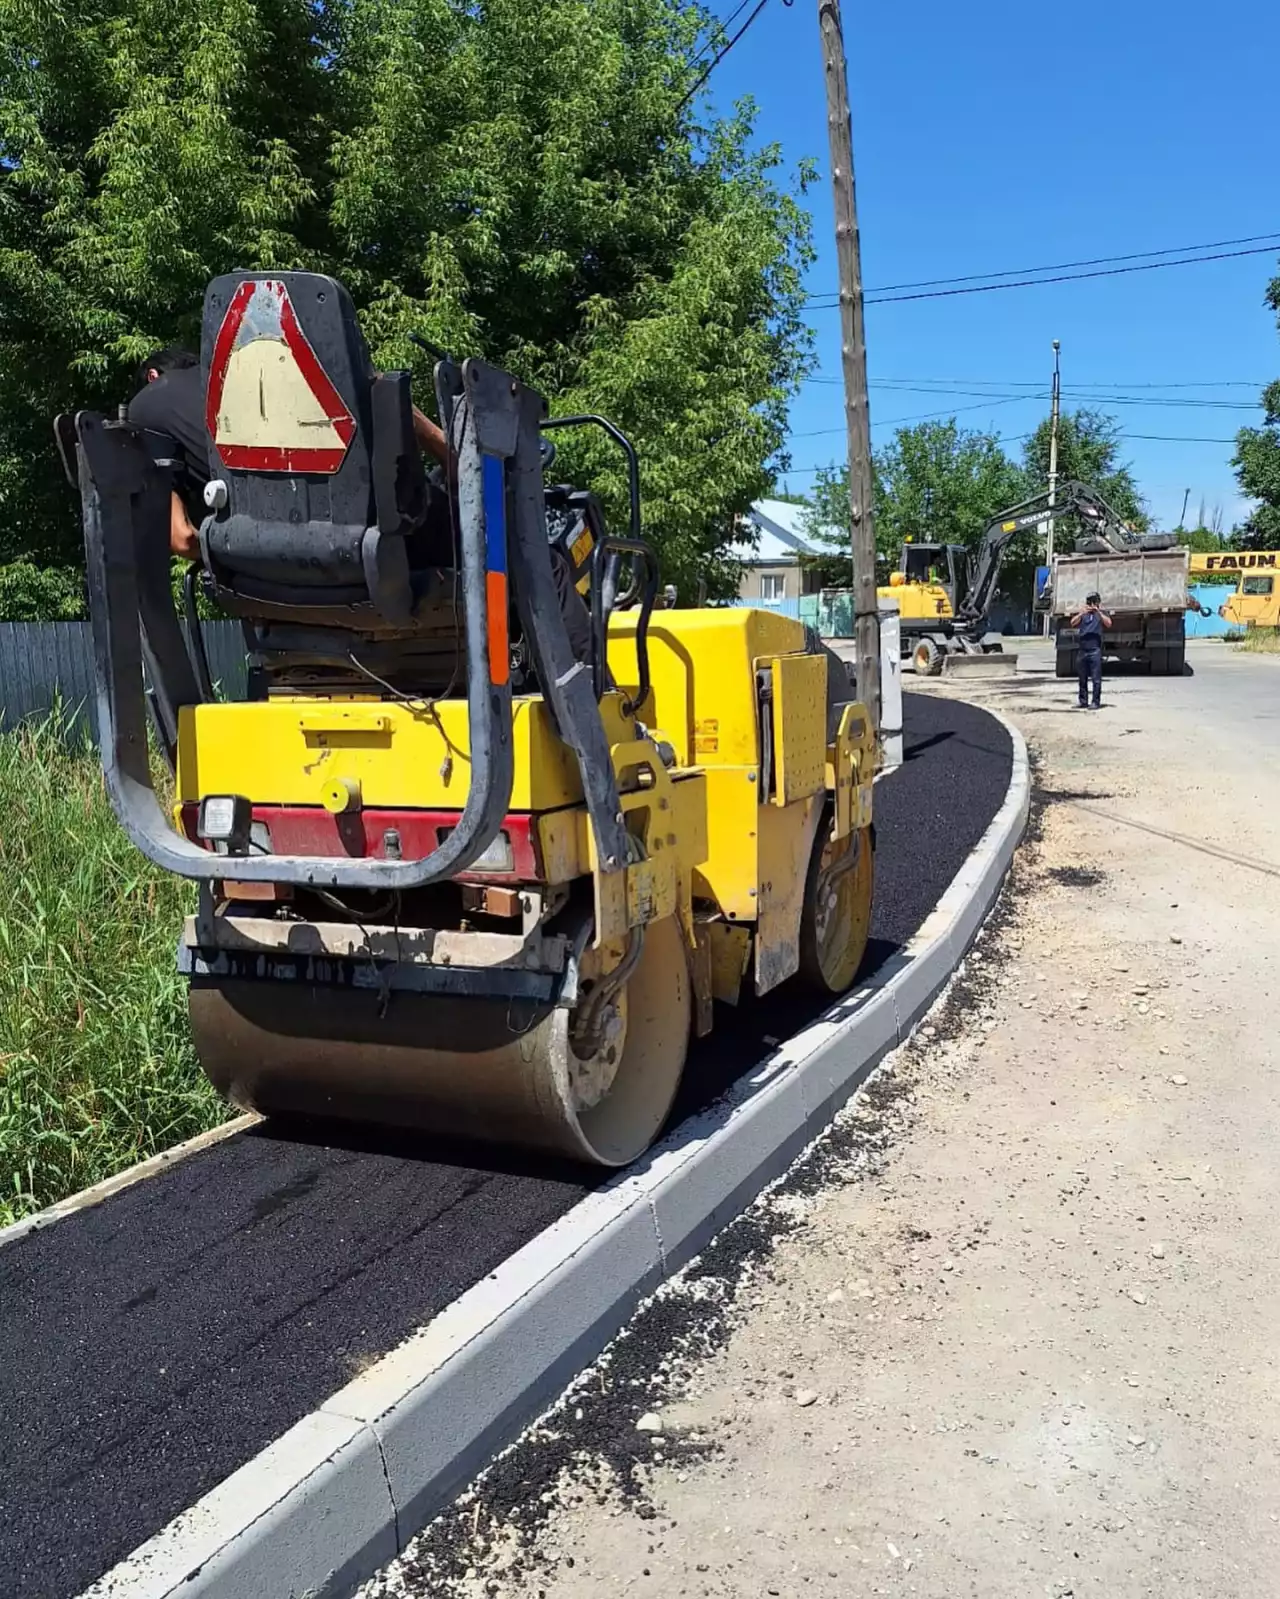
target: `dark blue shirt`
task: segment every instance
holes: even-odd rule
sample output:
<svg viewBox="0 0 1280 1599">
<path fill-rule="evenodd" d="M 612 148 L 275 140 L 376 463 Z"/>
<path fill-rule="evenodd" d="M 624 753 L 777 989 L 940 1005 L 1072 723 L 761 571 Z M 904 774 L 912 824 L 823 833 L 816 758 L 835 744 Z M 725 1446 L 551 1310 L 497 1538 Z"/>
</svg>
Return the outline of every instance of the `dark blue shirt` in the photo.
<svg viewBox="0 0 1280 1599">
<path fill-rule="evenodd" d="M 1095 643 L 1100 644 L 1103 630 L 1102 618 L 1097 611 L 1087 611 L 1081 617 L 1077 632 L 1079 643 L 1091 645 Z"/>
</svg>

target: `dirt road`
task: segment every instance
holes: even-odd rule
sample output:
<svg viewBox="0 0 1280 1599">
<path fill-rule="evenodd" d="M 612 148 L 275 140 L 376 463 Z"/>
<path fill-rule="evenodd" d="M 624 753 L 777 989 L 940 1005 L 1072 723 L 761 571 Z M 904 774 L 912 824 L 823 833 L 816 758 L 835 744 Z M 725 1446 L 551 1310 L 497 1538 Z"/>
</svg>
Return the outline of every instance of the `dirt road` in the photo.
<svg viewBox="0 0 1280 1599">
<path fill-rule="evenodd" d="M 1271 1599 L 1280 1589 L 1280 1251 L 1280 1090 L 1276 1016 L 1280 938 L 1280 660 L 1237 657 L 1216 645 L 1190 651 L 1194 677 L 1108 680 L 1105 711 L 1079 714 L 1038 649 L 1018 683 L 965 694 L 998 707 L 1024 730 L 1039 760 L 1040 807 L 1010 890 L 951 998 L 837 1131 L 821 1182 L 793 1185 L 772 1201 L 773 1235 L 758 1262 L 719 1279 L 728 1306 L 709 1352 L 656 1365 L 618 1412 L 609 1449 L 562 1451 L 552 1476 L 478 1498 L 376 1589 L 380 1593 L 711 1596 L 1072 1595 Z"/>
</svg>

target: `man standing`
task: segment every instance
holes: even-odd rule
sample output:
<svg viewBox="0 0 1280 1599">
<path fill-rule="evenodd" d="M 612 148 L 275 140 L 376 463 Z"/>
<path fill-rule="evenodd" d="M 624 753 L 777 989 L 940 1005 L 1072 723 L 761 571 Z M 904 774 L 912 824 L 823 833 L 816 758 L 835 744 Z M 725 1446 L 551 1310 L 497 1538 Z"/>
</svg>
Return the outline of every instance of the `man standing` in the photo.
<svg viewBox="0 0 1280 1599">
<path fill-rule="evenodd" d="M 1112 628 L 1112 617 L 1101 608 L 1099 593 L 1095 592 L 1087 595 L 1085 607 L 1069 618 L 1070 625 L 1077 633 L 1078 683 L 1079 706 L 1083 708 L 1098 709 L 1101 703 L 1102 655 L 1102 630 Z M 1089 684 L 1093 686 L 1091 702 L 1088 696 Z"/>
</svg>

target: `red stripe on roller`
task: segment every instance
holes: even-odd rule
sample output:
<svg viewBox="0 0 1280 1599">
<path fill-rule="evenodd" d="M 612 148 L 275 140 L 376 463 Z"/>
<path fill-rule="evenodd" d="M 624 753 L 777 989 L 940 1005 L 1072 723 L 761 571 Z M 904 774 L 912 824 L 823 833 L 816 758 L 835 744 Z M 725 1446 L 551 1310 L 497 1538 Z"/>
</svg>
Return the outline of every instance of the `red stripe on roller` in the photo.
<svg viewBox="0 0 1280 1599">
<path fill-rule="evenodd" d="M 491 682 L 500 686 L 507 684 L 509 677 L 508 595 L 506 574 L 489 570 L 486 574 L 489 662 Z"/>
</svg>

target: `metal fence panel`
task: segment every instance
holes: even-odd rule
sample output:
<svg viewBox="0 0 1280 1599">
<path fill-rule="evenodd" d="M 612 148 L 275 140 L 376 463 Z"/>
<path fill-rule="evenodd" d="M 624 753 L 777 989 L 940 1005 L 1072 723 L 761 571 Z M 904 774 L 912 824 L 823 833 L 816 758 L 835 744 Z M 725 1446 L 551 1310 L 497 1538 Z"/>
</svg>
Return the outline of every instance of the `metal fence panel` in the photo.
<svg viewBox="0 0 1280 1599">
<path fill-rule="evenodd" d="M 60 704 L 70 732 L 96 735 L 95 692 L 91 628 L 87 622 L 59 622 L 55 623 L 0 623 L 0 728 L 11 728 L 26 719 L 45 717 Z M 201 623 L 213 677 L 223 699 L 244 699 L 247 675 L 242 629 L 237 622 L 220 621 Z"/>
</svg>

